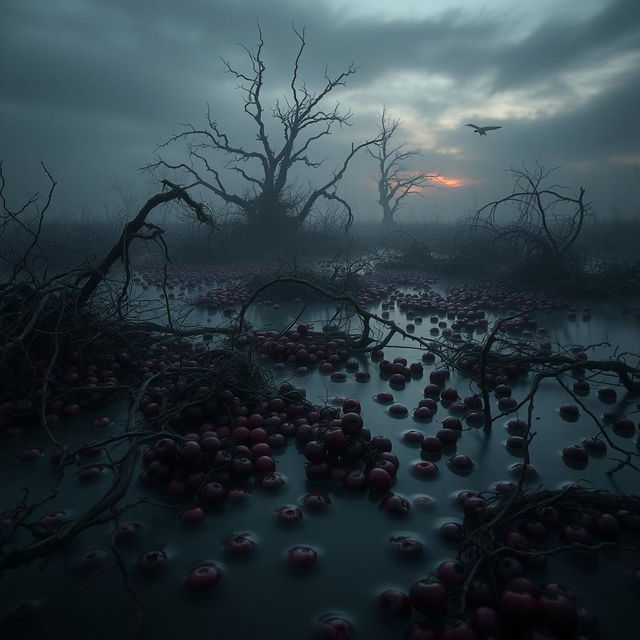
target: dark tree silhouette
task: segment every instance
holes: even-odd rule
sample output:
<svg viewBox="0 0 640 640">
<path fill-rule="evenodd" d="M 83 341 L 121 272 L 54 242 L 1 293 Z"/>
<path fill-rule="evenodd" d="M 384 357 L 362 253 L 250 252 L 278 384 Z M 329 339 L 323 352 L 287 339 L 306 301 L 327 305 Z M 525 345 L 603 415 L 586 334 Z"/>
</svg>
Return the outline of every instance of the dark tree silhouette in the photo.
<svg viewBox="0 0 640 640">
<path fill-rule="evenodd" d="M 503 242 L 521 259 L 528 260 L 533 264 L 541 265 L 556 278 L 562 275 L 573 276 L 575 258 L 572 251 L 590 211 L 590 204 L 584 200 L 585 190 L 582 186 L 576 194 L 565 187 L 555 184 L 549 184 L 549 178 L 556 169 L 547 169 L 538 161 L 534 170 L 524 169 L 511 169 L 515 184 L 511 194 L 482 206 L 471 218 L 471 227 L 489 230 L 496 241 Z M 504 215 L 498 215 L 505 210 Z"/>
<path fill-rule="evenodd" d="M 383 211 L 383 225 L 389 226 L 394 223 L 396 214 L 402 205 L 405 198 L 410 195 L 422 195 L 420 187 L 425 185 L 430 181 L 437 181 L 439 174 L 416 171 L 409 171 L 406 162 L 421 155 L 419 149 L 405 150 L 405 144 L 393 145 L 391 141 L 402 123 L 399 119 L 392 119 L 384 108 L 381 114 L 378 140 L 374 142 L 368 150 L 370 155 L 378 162 L 378 171 L 376 176 L 378 191 L 378 202 Z"/>
<path fill-rule="evenodd" d="M 318 91 L 311 91 L 300 77 L 300 62 L 306 45 L 305 32 L 292 28 L 300 43 L 294 60 L 287 94 L 282 101 L 276 101 L 270 111 L 282 132 L 281 145 L 274 144 L 267 133 L 263 95 L 266 67 L 263 57 L 264 42 L 261 30 L 255 52 L 242 45 L 249 59 L 251 69 L 245 72 L 235 69 L 229 61 L 223 60 L 226 71 L 240 82 L 238 88 L 243 94 L 243 109 L 256 131 L 256 146 L 250 149 L 234 143 L 207 110 L 207 128 L 199 128 L 187 124 L 186 130 L 171 137 L 160 148 L 181 140 L 186 144 L 189 161 L 173 165 L 161 158 L 147 168 L 163 168 L 186 173 L 191 183 L 184 188 L 203 187 L 211 191 L 223 205 L 232 207 L 251 226 L 270 232 L 302 225 L 321 198 L 339 203 L 345 211 L 347 225 L 351 224 L 352 212 L 348 202 L 336 194 L 336 189 L 351 160 L 359 150 L 377 142 L 378 138 L 351 147 L 343 162 L 321 184 L 304 189 L 294 186 L 292 173 L 295 167 L 319 168 L 324 161 L 312 159 L 309 154 L 311 147 L 337 127 L 349 126 L 352 114 L 337 103 L 328 109 L 324 105 L 329 94 L 335 89 L 346 84 L 347 79 L 358 70 L 352 63 L 338 75 L 330 76 L 325 71 L 324 84 Z M 244 180 L 244 190 L 237 192 L 228 187 L 229 171 L 237 173 Z M 224 157 L 226 176 L 212 159 L 212 152 L 220 152 Z"/>
</svg>

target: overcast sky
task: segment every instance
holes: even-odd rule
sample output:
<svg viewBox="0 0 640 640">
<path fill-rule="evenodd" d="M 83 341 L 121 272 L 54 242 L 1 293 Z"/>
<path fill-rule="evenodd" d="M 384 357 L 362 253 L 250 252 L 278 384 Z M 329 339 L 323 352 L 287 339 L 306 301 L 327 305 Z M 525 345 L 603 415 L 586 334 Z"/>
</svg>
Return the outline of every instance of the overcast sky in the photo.
<svg viewBox="0 0 640 640">
<path fill-rule="evenodd" d="M 454 218 L 508 192 L 511 183 L 506 170 L 540 161 L 549 167 L 559 166 L 555 181 L 576 188 L 584 186 L 598 213 L 639 211 L 640 180 L 634 173 L 634 163 L 640 163 L 640 0 L 539 0 L 535 3 L 506 0 L 174 0 L 4 0 L 0 18 L 0 158 L 13 196 L 43 187 L 38 163 L 43 160 L 59 182 L 57 208 L 71 215 L 85 208 L 98 215 L 118 204 L 115 188 L 129 194 L 134 205 L 158 190 L 153 178 L 137 169 L 155 159 L 157 146 L 187 123 L 204 126 L 206 107 L 231 139 L 251 146 L 255 132 L 242 109 L 242 97 L 220 59 L 228 59 L 239 70 L 247 71 L 247 57 L 238 43 L 255 48 L 258 20 L 264 34 L 265 107 L 285 96 L 298 43 L 290 25 L 306 29 L 307 45 L 299 73 L 311 90 L 322 87 L 324 70 L 336 76 L 352 62 L 360 68 L 341 89 L 329 95 L 328 108 L 337 101 L 353 112 L 351 126 L 335 132 L 318 146 L 316 158 L 327 158 L 318 176 L 326 177 L 352 146 L 374 135 L 382 106 L 404 123 L 397 139 L 423 151 L 411 169 L 439 172 L 450 186 L 430 190 L 407 204 L 403 219 Z M 341 184 L 338 193 L 349 200 L 360 219 L 380 217 L 375 200 L 375 164 L 363 153 Z M 504 127 L 481 138 L 464 124 L 471 123 Z M 167 155 L 179 159 L 183 148 L 174 147 Z M 211 162 L 223 165 L 224 156 L 212 156 Z"/>
</svg>

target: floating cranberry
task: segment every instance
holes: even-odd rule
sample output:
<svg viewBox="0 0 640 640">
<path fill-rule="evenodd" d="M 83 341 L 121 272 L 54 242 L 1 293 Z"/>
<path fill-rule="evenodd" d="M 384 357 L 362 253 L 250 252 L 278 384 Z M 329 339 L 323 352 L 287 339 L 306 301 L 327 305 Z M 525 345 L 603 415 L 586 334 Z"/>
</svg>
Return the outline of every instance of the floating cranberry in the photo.
<svg viewBox="0 0 640 640">
<path fill-rule="evenodd" d="M 553 592 L 545 592 L 539 596 L 537 605 L 538 615 L 543 624 L 555 631 L 562 631 L 570 633 L 577 626 L 577 612 L 575 604 L 571 599 L 559 593 Z"/>
<path fill-rule="evenodd" d="M 580 413 L 578 407 L 575 405 L 564 405 L 559 408 L 559 413 L 562 418 L 568 421 L 576 421 L 579 417 Z"/>
<path fill-rule="evenodd" d="M 278 520 L 282 523 L 286 524 L 290 524 L 299 521 L 303 517 L 303 513 L 298 507 L 289 505 L 285 505 L 276 509 L 276 513 Z"/>
<path fill-rule="evenodd" d="M 495 599 L 492 587 L 485 581 L 477 579 L 473 579 L 469 584 L 467 592 L 467 602 L 472 606 L 487 606 L 492 604 Z"/>
<path fill-rule="evenodd" d="M 396 494 L 391 494 L 383 499 L 381 503 L 380 508 L 395 515 L 405 515 L 409 513 L 411 506 L 408 500 Z"/>
<path fill-rule="evenodd" d="M 380 392 L 375 396 L 375 400 L 380 403 L 385 404 L 390 404 L 394 402 L 394 398 L 392 394 L 384 392 Z"/>
<path fill-rule="evenodd" d="M 474 609 L 471 616 L 471 623 L 474 629 L 480 633 L 483 637 L 490 636 L 497 637 L 500 629 L 500 625 L 498 613 L 494 608 L 486 606 L 479 606 Z"/>
<path fill-rule="evenodd" d="M 413 418 L 418 421 L 427 421 L 431 419 L 434 413 L 432 409 L 426 406 L 419 406 L 414 410 L 413 414 Z"/>
<path fill-rule="evenodd" d="M 324 618 L 320 623 L 317 634 L 318 640 L 350 640 L 353 636 L 353 627 L 349 621 L 343 618 L 333 616 Z"/>
<path fill-rule="evenodd" d="M 340 421 L 342 430 L 346 434 L 350 436 L 355 436 L 361 434 L 363 427 L 363 422 L 362 418 L 358 412 L 349 412 L 344 414 Z"/>
<path fill-rule="evenodd" d="M 367 481 L 370 486 L 376 489 L 383 491 L 389 490 L 393 481 L 392 475 L 383 469 L 374 466 L 367 474 Z"/>
<path fill-rule="evenodd" d="M 404 417 L 408 415 L 408 409 L 405 405 L 399 404 L 394 404 L 389 407 L 389 412 L 391 416 L 398 417 Z"/>
<path fill-rule="evenodd" d="M 288 549 L 286 556 L 288 563 L 293 566 L 300 568 L 307 568 L 315 564 L 318 556 L 316 550 L 309 546 L 303 545 L 298 545 Z"/>
<path fill-rule="evenodd" d="M 280 488 L 286 484 L 286 480 L 285 476 L 278 472 L 273 472 L 265 474 L 260 480 L 260 484 L 264 489 L 269 490 L 276 490 Z"/>
<path fill-rule="evenodd" d="M 34 460 L 38 458 L 42 455 L 42 451 L 38 448 L 32 448 L 23 450 L 20 454 L 18 458 L 22 461 L 30 461 Z"/>
<path fill-rule="evenodd" d="M 227 496 L 226 488 L 221 484 L 217 482 L 209 482 L 201 487 L 198 493 L 198 498 L 206 505 L 215 505 L 220 504 L 226 500 Z"/>
<path fill-rule="evenodd" d="M 421 450 L 426 453 L 435 454 L 440 454 L 443 449 L 443 445 L 442 441 L 438 438 L 434 436 L 427 436 L 421 443 Z"/>
<path fill-rule="evenodd" d="M 448 542 L 458 544 L 464 541 L 465 537 L 465 532 L 464 528 L 461 524 L 453 522 L 447 522 L 440 526 L 439 531 L 441 537 Z"/>
<path fill-rule="evenodd" d="M 507 429 L 511 435 L 524 436 L 527 432 L 528 428 L 528 424 L 524 421 L 519 419 L 512 419 L 507 422 Z"/>
<path fill-rule="evenodd" d="M 301 504 L 305 507 L 314 511 L 321 511 L 327 509 L 331 502 L 330 498 L 326 494 L 322 493 L 309 493 L 304 496 L 301 501 Z"/>
<path fill-rule="evenodd" d="M 415 430 L 407 430 L 402 435 L 402 439 L 406 442 L 412 444 L 420 444 L 424 438 L 424 434 L 422 432 Z"/>
<path fill-rule="evenodd" d="M 454 618 L 447 621 L 439 640 L 477 640 L 477 636 L 474 630 L 464 621 L 460 619 Z"/>
<path fill-rule="evenodd" d="M 247 534 L 239 534 L 230 537 L 225 540 L 224 545 L 227 552 L 229 554 L 236 557 L 246 557 L 252 555 L 256 546 L 256 542 Z"/>
<path fill-rule="evenodd" d="M 392 444 L 390 439 L 384 436 L 375 436 L 371 441 L 371 443 L 378 451 L 383 452 L 390 452 L 392 449 Z"/>
<path fill-rule="evenodd" d="M 441 441 L 444 447 L 452 447 L 456 444 L 459 437 L 459 433 L 452 429 L 441 429 L 436 433 L 436 437 Z"/>
<path fill-rule="evenodd" d="M 355 491 L 361 490 L 365 488 L 367 484 L 367 479 L 365 473 L 359 470 L 352 470 L 346 474 L 343 480 L 343 484 L 347 489 Z"/>
<path fill-rule="evenodd" d="M 418 612 L 424 615 L 435 615 L 445 612 L 448 601 L 448 595 L 447 588 L 442 584 L 425 578 L 417 581 L 412 584 L 409 593 L 409 597 L 412 605 Z"/>
<path fill-rule="evenodd" d="M 221 573 L 219 569 L 215 564 L 209 563 L 203 563 L 190 570 L 185 579 L 185 582 L 188 588 L 192 590 L 199 591 L 206 590 L 213 587 L 218 584 L 221 578 Z"/>
<path fill-rule="evenodd" d="M 616 434 L 622 437 L 630 437 L 634 435 L 636 431 L 636 427 L 633 421 L 626 417 L 622 417 L 617 419 L 613 423 L 613 429 Z"/>
<path fill-rule="evenodd" d="M 570 543 L 576 543 L 586 545 L 590 544 L 590 534 L 584 527 L 576 524 L 570 524 L 564 526 L 561 530 L 561 535 L 564 540 Z"/>
<path fill-rule="evenodd" d="M 138 568 L 142 571 L 150 573 L 159 571 L 165 567 L 168 560 L 167 554 L 162 550 L 150 550 L 138 557 L 136 564 Z"/>
<path fill-rule="evenodd" d="M 485 421 L 485 417 L 483 413 L 477 411 L 473 411 L 468 413 L 465 419 L 468 425 L 474 427 L 480 427 L 484 425 Z"/>
<path fill-rule="evenodd" d="M 598 398 L 602 401 L 606 403 L 611 403 L 616 401 L 617 397 L 617 391 L 613 388 L 607 387 L 603 387 L 598 390 Z"/>
<path fill-rule="evenodd" d="M 575 465 L 586 465 L 588 461 L 588 453 L 579 445 L 571 445 L 562 449 L 562 454 L 563 460 L 567 463 L 571 463 Z"/>
<path fill-rule="evenodd" d="M 388 589 L 378 595 L 377 600 L 378 607 L 387 614 L 395 616 L 408 616 L 411 612 L 411 602 L 407 594 L 395 589 Z"/>
<path fill-rule="evenodd" d="M 448 587 L 459 586 L 465 583 L 466 577 L 466 572 L 461 564 L 452 560 L 448 560 L 439 564 L 436 570 L 436 575 L 439 580 Z"/>
<path fill-rule="evenodd" d="M 420 540 L 410 536 L 402 536 L 398 537 L 394 537 L 390 538 L 390 541 L 397 553 L 407 558 L 414 559 L 419 557 L 423 554 L 424 546 Z"/>
<path fill-rule="evenodd" d="M 457 432 L 461 431 L 463 427 L 462 423 L 460 419 L 452 416 L 449 416 L 443 420 L 442 425 L 443 429 L 457 431 Z"/>
<path fill-rule="evenodd" d="M 510 623 L 520 627 L 526 627 L 534 620 L 537 609 L 537 603 L 535 597 L 528 593 L 506 590 L 500 596 L 498 600 L 498 611 L 504 619 Z"/>
<path fill-rule="evenodd" d="M 422 478 L 431 478 L 435 477 L 438 473 L 438 467 L 435 463 L 427 461 L 420 461 L 413 464 L 413 470 L 416 475 Z"/>
<path fill-rule="evenodd" d="M 414 623 L 407 631 L 405 635 L 405 640 L 436 640 L 438 637 L 438 633 L 436 629 L 430 625 L 425 623 Z"/>
<path fill-rule="evenodd" d="M 465 455 L 461 454 L 457 454 L 448 459 L 448 463 L 451 468 L 457 471 L 467 472 L 473 469 L 473 462 L 471 458 Z"/>
<path fill-rule="evenodd" d="M 187 507 L 180 513 L 180 519 L 184 522 L 190 523 L 202 521 L 205 517 L 205 511 L 202 507 L 195 505 Z"/>
<path fill-rule="evenodd" d="M 136 522 L 126 522 L 119 525 L 113 536 L 113 540 L 115 544 L 125 544 L 130 542 L 139 537 L 140 531 L 142 529 L 142 525 Z"/>
</svg>

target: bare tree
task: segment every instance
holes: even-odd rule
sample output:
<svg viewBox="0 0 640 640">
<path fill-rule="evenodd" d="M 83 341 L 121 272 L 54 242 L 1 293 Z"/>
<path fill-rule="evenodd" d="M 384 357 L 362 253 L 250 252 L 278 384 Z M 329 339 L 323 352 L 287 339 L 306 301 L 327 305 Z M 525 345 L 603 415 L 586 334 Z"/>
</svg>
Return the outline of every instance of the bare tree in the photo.
<svg viewBox="0 0 640 640">
<path fill-rule="evenodd" d="M 572 251 L 590 212 L 590 204 L 584 200 L 585 190 L 582 186 L 576 194 L 566 187 L 550 183 L 549 178 L 556 169 L 547 169 L 538 161 L 534 171 L 527 168 L 510 170 L 515 181 L 512 194 L 482 206 L 471 218 L 472 228 L 488 230 L 495 241 L 506 243 L 513 255 L 517 255 L 522 261 L 543 265 L 557 276 L 559 269 L 571 276 L 574 267 Z"/>
<path fill-rule="evenodd" d="M 438 179 L 438 174 L 418 171 L 412 171 L 408 169 L 407 162 L 421 155 L 420 149 L 405 149 L 405 144 L 393 145 L 391 141 L 402 123 L 399 119 L 392 119 L 387 113 L 386 108 L 382 110 L 378 139 L 368 150 L 370 155 L 378 162 L 377 182 L 378 190 L 378 202 L 383 211 L 383 225 L 392 225 L 395 220 L 395 216 L 407 196 L 412 195 L 422 196 L 422 187 L 430 181 Z"/>
<path fill-rule="evenodd" d="M 263 39 L 261 29 L 255 52 L 242 45 L 249 59 L 251 69 L 245 72 L 235 69 L 229 61 L 223 60 L 226 71 L 240 82 L 238 88 L 243 94 L 244 110 L 256 131 L 257 147 L 250 149 L 234 143 L 207 110 L 207 128 L 199 128 L 187 124 L 186 130 L 171 137 L 161 148 L 178 141 L 186 143 L 189 161 L 173 165 L 161 158 L 148 167 L 176 170 L 186 173 L 191 182 L 185 189 L 201 186 L 209 190 L 224 204 L 232 205 L 249 224 L 262 230 L 272 230 L 301 225 L 307 219 L 318 199 L 322 198 L 339 203 L 346 213 L 348 226 L 352 222 L 352 212 L 348 203 L 335 192 L 351 160 L 360 149 L 375 143 L 377 139 L 354 145 L 343 161 L 320 186 L 299 189 L 294 186 L 291 173 L 294 167 L 319 168 L 324 160 L 313 160 L 309 154 L 312 145 L 338 127 L 349 126 L 352 114 L 337 103 L 329 109 L 323 106 L 329 94 L 335 89 L 346 84 L 347 79 L 358 70 L 352 63 L 339 75 L 329 76 L 325 71 L 324 84 L 320 90 L 313 92 L 299 76 L 301 59 L 306 45 L 304 28 L 301 32 L 292 28 L 300 43 L 292 67 L 288 94 L 271 108 L 271 114 L 282 131 L 282 144 L 278 147 L 272 142 L 267 132 L 263 96 L 266 66 L 263 57 Z M 245 188 L 240 194 L 228 188 L 228 179 L 211 159 L 211 152 L 220 152 L 226 156 L 225 167 L 242 177 Z"/>
</svg>

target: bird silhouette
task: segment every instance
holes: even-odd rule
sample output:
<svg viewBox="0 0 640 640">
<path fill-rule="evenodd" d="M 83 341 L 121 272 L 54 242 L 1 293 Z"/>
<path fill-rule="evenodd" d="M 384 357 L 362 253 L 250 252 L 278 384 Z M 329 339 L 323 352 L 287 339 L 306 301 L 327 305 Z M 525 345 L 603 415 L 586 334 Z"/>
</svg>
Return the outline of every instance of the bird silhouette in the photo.
<svg viewBox="0 0 640 640">
<path fill-rule="evenodd" d="M 477 133 L 482 136 L 486 136 L 486 132 L 492 130 L 494 130 L 502 128 L 501 126 L 491 126 L 481 127 L 477 125 L 473 124 L 467 124 L 464 126 L 472 127 L 476 133 Z"/>
</svg>

